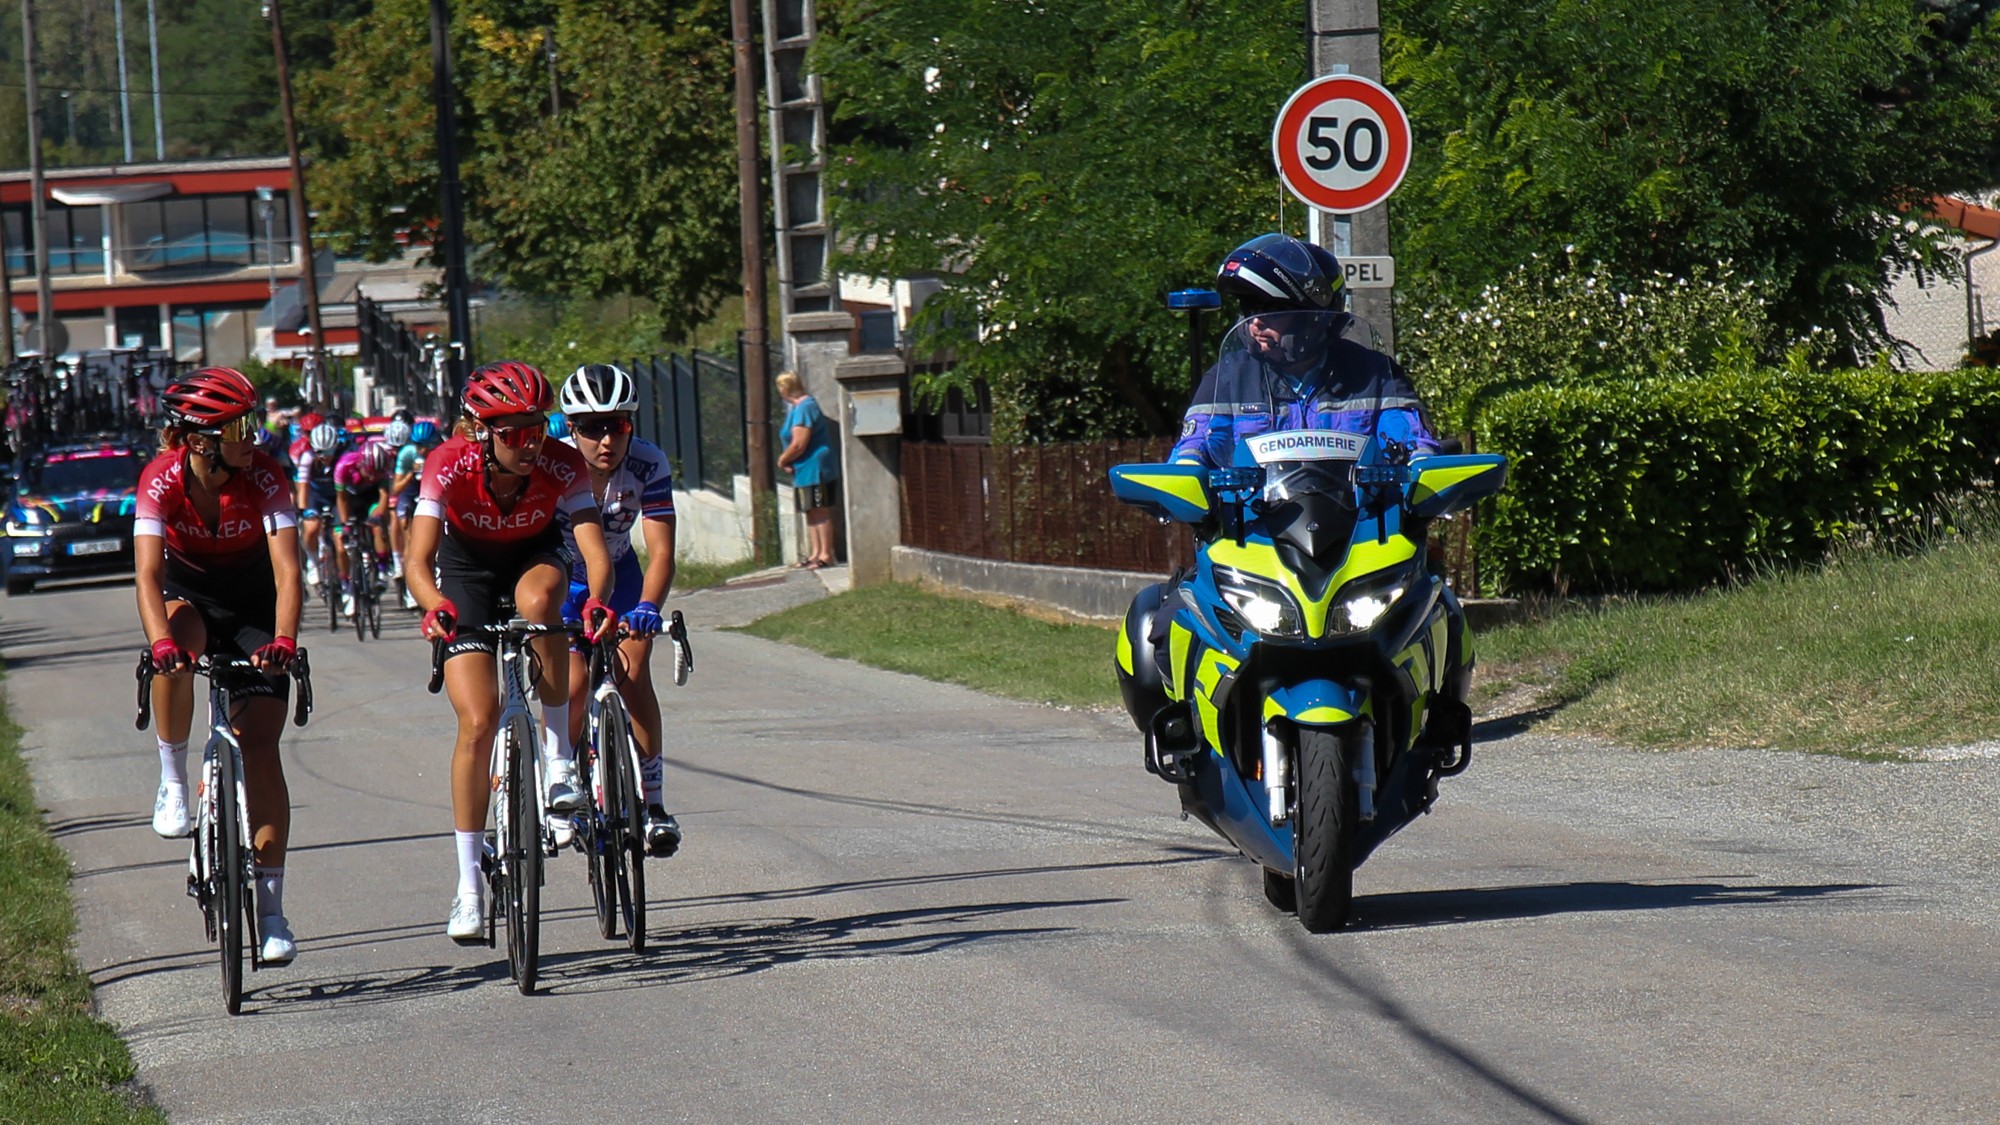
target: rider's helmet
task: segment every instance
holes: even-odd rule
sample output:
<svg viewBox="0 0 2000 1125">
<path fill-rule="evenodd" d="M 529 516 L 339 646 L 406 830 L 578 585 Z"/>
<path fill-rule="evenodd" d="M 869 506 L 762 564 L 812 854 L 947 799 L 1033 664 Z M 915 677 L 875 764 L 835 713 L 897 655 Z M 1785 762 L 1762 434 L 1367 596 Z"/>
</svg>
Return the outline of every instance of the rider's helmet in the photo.
<svg viewBox="0 0 2000 1125">
<path fill-rule="evenodd" d="M 1217 291 L 1237 298 L 1244 317 L 1258 317 L 1273 321 L 1284 337 L 1277 351 L 1280 360 L 1295 360 L 1321 352 L 1344 318 L 1327 314 L 1341 313 L 1345 307 L 1344 271 L 1335 255 L 1321 246 L 1280 233 L 1259 236 L 1230 252 L 1217 272 Z"/>
<path fill-rule="evenodd" d="M 309 411 L 294 421 L 295 432 L 302 435 L 308 435 L 326 419 L 320 413 Z"/>
<path fill-rule="evenodd" d="M 394 464 L 398 448 L 386 442 L 374 442 L 365 447 L 363 451 L 364 463 L 371 472 L 379 476 L 387 474 Z"/>
<path fill-rule="evenodd" d="M 439 436 L 438 427 L 436 423 L 427 419 L 420 419 L 411 426 L 410 441 L 421 446 L 432 444 L 438 440 Z"/>
<path fill-rule="evenodd" d="M 549 416 L 548 427 L 549 437 L 559 440 L 563 440 L 568 438 L 571 428 L 567 414 L 559 412 Z"/>
<path fill-rule="evenodd" d="M 397 450 L 410 443 L 412 427 L 411 422 L 400 419 L 394 419 L 385 426 L 382 436 L 382 443 L 388 447 Z"/>
<path fill-rule="evenodd" d="M 537 369 L 530 365 L 516 361 L 499 361 L 476 368 L 467 378 L 463 395 L 464 410 L 482 423 L 511 415 L 547 412 L 554 395 L 549 383 Z"/>
<path fill-rule="evenodd" d="M 401 407 L 392 412 L 390 419 L 392 423 L 400 422 L 406 425 L 414 424 L 415 418 L 414 412 L 406 407 Z"/>
<path fill-rule="evenodd" d="M 636 384 L 630 375 L 617 366 L 610 364 L 589 364 L 578 368 L 563 385 L 560 401 L 561 410 L 566 414 L 610 413 L 635 411 L 639 405 Z"/>
<path fill-rule="evenodd" d="M 331 422 L 321 422 L 310 431 L 309 440 L 311 450 L 317 454 L 327 454 L 333 452 L 340 446 L 343 435 L 342 431 Z"/>
<path fill-rule="evenodd" d="M 233 423 L 248 420 L 257 403 L 255 389 L 245 376 L 231 368 L 213 367 L 199 370 L 184 380 L 172 384 L 163 392 L 162 401 L 166 415 L 172 423 L 194 431 L 220 435 Z M 237 441 L 253 436 L 247 432 L 233 436 Z"/>
</svg>

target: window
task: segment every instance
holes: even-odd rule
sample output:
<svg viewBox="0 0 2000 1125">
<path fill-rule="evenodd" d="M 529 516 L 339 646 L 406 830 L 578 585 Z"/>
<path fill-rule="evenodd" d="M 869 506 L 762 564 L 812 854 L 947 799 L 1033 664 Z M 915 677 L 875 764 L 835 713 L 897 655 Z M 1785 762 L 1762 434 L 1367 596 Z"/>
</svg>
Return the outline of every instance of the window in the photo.
<svg viewBox="0 0 2000 1125">
<path fill-rule="evenodd" d="M 243 265 L 250 265 L 253 236 L 250 215 L 250 204 L 245 196 L 219 196 L 206 199 L 208 243 L 210 262 Z"/>
<path fill-rule="evenodd" d="M 33 267 L 33 248 L 26 236 L 29 214 L 26 207 L 18 208 L 9 208 L 4 211 L 4 235 L 6 247 L 6 258 L 5 267 L 10 274 L 17 276 L 30 275 Z"/>
<path fill-rule="evenodd" d="M 177 361 L 236 367 L 249 358 L 255 346 L 256 319 L 262 305 L 252 304 L 234 306 L 176 307 L 173 311 L 173 351 Z"/>
<path fill-rule="evenodd" d="M 125 266 L 135 272 L 188 267 L 230 268 L 292 262 L 288 193 L 275 192 L 268 206 L 253 193 L 186 197 L 123 206 L 125 236 Z"/>
<path fill-rule="evenodd" d="M 119 346 L 139 346 L 149 348 L 161 347 L 161 322 L 158 305 L 119 307 L 115 312 L 116 337 Z"/>
</svg>

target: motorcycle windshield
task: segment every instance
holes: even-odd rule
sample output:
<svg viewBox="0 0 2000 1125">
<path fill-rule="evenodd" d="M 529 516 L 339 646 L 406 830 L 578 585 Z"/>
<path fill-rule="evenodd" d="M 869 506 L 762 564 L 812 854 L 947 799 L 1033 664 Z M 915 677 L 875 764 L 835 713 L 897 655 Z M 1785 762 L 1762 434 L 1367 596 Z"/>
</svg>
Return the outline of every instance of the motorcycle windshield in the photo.
<svg viewBox="0 0 2000 1125">
<path fill-rule="evenodd" d="M 1326 310 L 1287 310 L 1245 317 L 1230 329 L 1221 344 L 1217 371 L 1234 391 L 1236 464 L 1260 466 L 1264 470 L 1263 501 L 1269 507 L 1315 494 L 1334 498 L 1345 507 L 1353 507 L 1354 465 L 1364 456 L 1376 427 L 1377 401 L 1357 402 L 1342 398 L 1340 373 L 1334 370 L 1334 346 L 1353 319 L 1345 313 Z"/>
</svg>

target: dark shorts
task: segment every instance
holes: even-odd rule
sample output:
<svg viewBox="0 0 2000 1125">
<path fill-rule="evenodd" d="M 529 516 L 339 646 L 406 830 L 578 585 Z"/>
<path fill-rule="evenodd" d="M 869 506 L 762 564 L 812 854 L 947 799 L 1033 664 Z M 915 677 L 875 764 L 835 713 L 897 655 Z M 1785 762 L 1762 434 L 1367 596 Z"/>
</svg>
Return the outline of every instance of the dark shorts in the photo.
<svg viewBox="0 0 2000 1125">
<path fill-rule="evenodd" d="M 395 497 L 395 513 L 398 519 L 406 522 L 413 518 L 420 490 L 417 485 L 413 484 Z"/>
<path fill-rule="evenodd" d="M 837 478 L 816 485 L 800 486 L 795 487 L 795 496 L 798 512 L 807 512 L 821 508 L 830 508 L 839 504 L 838 493 L 839 482 Z"/>
<path fill-rule="evenodd" d="M 302 518 L 313 518 L 321 515 L 332 517 L 337 511 L 335 504 L 336 489 L 330 479 L 324 482 L 313 480 L 308 483 L 307 498 L 307 508 L 302 514 Z"/>
<path fill-rule="evenodd" d="M 275 634 L 275 577 L 267 558 L 260 564 L 226 570 L 195 571 L 169 556 L 163 582 L 164 599 L 186 601 L 201 615 L 207 634 L 206 656 L 245 659 L 272 640 Z M 231 701 L 260 697 L 287 699 L 290 681 L 288 675 L 242 675 L 227 686 Z"/>
<path fill-rule="evenodd" d="M 511 603 L 517 581 L 526 570 L 540 562 L 551 563 L 567 576 L 572 566 L 560 532 L 552 525 L 547 531 L 518 545 L 501 548 L 481 546 L 476 555 L 461 539 L 445 533 L 439 547 L 436 562 L 439 591 L 459 610 L 458 630 L 504 623 L 507 617 L 500 608 L 503 601 Z M 446 646 L 446 659 L 470 653 L 497 653 L 497 641 L 489 636 L 462 636 Z"/>
</svg>

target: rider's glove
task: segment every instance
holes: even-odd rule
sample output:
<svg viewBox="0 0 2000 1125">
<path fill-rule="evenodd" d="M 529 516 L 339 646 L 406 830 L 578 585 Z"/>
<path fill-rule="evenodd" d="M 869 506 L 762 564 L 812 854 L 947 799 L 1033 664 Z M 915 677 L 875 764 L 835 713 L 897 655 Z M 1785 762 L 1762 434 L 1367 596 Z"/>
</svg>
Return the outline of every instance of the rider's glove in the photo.
<svg viewBox="0 0 2000 1125">
<path fill-rule="evenodd" d="M 594 643 L 599 643 L 611 634 L 618 620 L 616 613 L 607 605 L 594 597 L 589 597 L 583 605 L 581 616 L 585 638 Z"/>
<path fill-rule="evenodd" d="M 192 656 L 170 637 L 154 642 L 151 647 L 152 662 L 157 672 L 170 673 L 192 662 Z"/>
<path fill-rule="evenodd" d="M 440 599 L 439 603 L 425 614 L 422 624 L 422 633 L 427 638 L 449 642 L 455 639 L 458 616 L 458 609 L 450 599 Z"/>
<path fill-rule="evenodd" d="M 252 655 L 253 662 L 257 664 L 260 670 L 269 673 L 282 673 L 288 669 L 296 657 L 297 649 L 294 638 L 283 636 L 275 636 L 271 642 L 257 649 Z"/>
<path fill-rule="evenodd" d="M 637 636 L 651 636 L 660 632 L 663 627 L 663 620 L 657 605 L 650 601 L 640 601 L 634 608 L 623 616 L 623 621 L 631 634 Z"/>
</svg>

